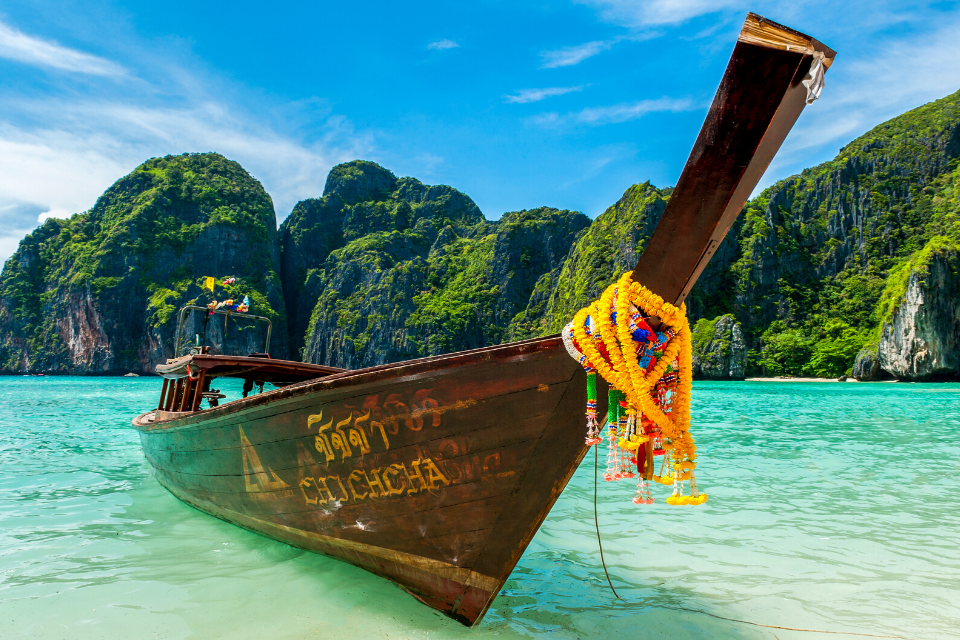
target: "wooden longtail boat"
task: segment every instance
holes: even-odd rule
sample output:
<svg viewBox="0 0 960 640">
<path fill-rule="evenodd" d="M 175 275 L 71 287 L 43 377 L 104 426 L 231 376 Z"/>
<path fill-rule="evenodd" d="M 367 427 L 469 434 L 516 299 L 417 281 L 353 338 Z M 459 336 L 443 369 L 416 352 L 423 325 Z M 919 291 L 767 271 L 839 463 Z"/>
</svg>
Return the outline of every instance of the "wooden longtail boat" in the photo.
<svg viewBox="0 0 960 640">
<path fill-rule="evenodd" d="M 183 501 L 207 513 L 291 545 L 339 558 L 396 582 L 416 598 L 469 626 L 481 619 L 588 450 L 584 442 L 584 370 L 565 352 L 559 335 L 353 371 L 259 357 L 232 357 L 199 353 L 172 360 L 156 369 L 165 378 L 159 406 L 133 420 L 158 481 Z M 633 278 L 676 305 L 684 299 L 736 217 L 835 56 L 834 52 L 814 39 L 751 14 L 747 18 L 705 122 L 661 220 L 637 264 Z M 199 404 L 210 379 L 226 376 L 280 387 L 201 411 Z"/>
</svg>

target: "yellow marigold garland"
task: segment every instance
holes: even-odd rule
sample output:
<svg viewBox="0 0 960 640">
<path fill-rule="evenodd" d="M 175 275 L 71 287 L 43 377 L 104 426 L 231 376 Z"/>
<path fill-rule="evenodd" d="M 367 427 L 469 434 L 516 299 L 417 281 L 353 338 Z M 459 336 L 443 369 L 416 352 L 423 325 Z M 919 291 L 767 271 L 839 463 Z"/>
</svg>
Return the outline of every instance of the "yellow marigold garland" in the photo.
<svg viewBox="0 0 960 640">
<path fill-rule="evenodd" d="M 631 272 L 626 272 L 603 292 L 599 299 L 580 310 L 571 323 L 574 338 L 590 365 L 610 384 L 623 392 L 631 409 L 637 409 L 658 427 L 671 444 L 665 455 L 671 455 L 674 469 L 673 476 L 655 476 L 657 482 L 674 485 L 674 494 L 667 499 L 668 504 L 701 504 L 707 500 L 707 495 L 698 493 L 693 471 L 696 465 L 696 447 L 690 432 L 690 398 L 692 390 L 692 342 L 685 304 L 677 307 L 633 280 Z M 652 370 L 644 372 L 636 356 L 636 345 L 630 330 L 630 319 L 635 309 L 647 317 L 658 316 L 662 324 L 671 328 L 677 333 L 668 343 Z M 652 396 L 655 385 L 665 374 L 668 367 L 677 359 L 679 366 L 677 386 L 670 414 L 664 413 Z M 631 441 L 621 441 L 622 448 L 636 450 L 639 444 L 649 439 L 642 436 Z M 685 479 L 691 482 L 691 495 L 683 495 L 682 484 Z M 603 357 L 597 342 L 602 343 L 609 359 Z M 616 311 L 616 324 L 611 317 L 611 309 Z M 586 324 L 592 320 L 589 336 Z"/>
</svg>

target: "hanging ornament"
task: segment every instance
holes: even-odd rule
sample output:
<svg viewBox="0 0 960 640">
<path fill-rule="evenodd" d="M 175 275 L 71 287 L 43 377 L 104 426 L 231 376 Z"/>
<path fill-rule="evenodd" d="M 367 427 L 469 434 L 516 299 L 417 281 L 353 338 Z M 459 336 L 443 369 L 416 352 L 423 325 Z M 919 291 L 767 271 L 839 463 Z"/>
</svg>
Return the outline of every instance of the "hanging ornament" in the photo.
<svg viewBox="0 0 960 640">
<path fill-rule="evenodd" d="M 597 412 L 597 393 L 596 370 L 587 362 L 586 357 L 575 345 L 573 339 L 573 327 L 569 325 L 562 331 L 562 337 L 567 353 L 581 364 L 587 376 L 587 403 L 586 407 L 587 427 L 587 432 L 585 440 L 586 445 L 592 446 L 602 442 L 596 416 Z"/>
<path fill-rule="evenodd" d="M 637 493 L 633 500 L 638 504 L 650 504 L 649 480 L 673 485 L 674 490 L 668 504 L 703 504 L 707 496 L 698 492 L 695 479 L 696 447 L 689 433 L 692 360 L 691 334 L 684 304 L 678 308 L 633 280 L 628 272 L 604 291 L 600 298 L 578 312 L 562 333 L 568 351 L 593 377 L 588 376 L 588 439 L 596 421 L 596 374 L 618 390 L 619 403 L 609 402 L 607 437 L 608 445 L 606 480 L 638 477 Z M 654 456 L 663 456 L 660 473 L 654 474 Z M 592 399 L 593 415 L 589 410 Z"/>
</svg>

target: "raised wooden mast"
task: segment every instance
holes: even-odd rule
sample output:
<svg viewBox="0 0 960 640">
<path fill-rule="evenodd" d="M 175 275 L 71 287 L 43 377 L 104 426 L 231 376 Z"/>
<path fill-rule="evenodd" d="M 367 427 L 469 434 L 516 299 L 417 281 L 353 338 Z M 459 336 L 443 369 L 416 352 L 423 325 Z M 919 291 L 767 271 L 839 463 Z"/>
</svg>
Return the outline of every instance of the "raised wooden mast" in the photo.
<svg viewBox="0 0 960 640">
<path fill-rule="evenodd" d="M 803 81 L 810 70 L 816 54 L 822 55 L 824 68 L 830 67 L 836 53 L 817 40 L 751 13 L 747 18 L 699 135 L 657 227 L 643 251 L 633 272 L 633 279 L 678 305 L 683 302 L 723 239 L 807 103 L 808 90 Z"/>
</svg>

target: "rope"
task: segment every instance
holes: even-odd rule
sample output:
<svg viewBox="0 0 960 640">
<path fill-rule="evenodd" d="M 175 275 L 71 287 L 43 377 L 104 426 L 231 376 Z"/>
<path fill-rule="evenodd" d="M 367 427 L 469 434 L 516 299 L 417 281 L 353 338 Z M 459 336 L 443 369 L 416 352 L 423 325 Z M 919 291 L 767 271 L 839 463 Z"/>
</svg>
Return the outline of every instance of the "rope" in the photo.
<svg viewBox="0 0 960 640">
<path fill-rule="evenodd" d="M 622 601 L 625 601 L 618 594 L 613 586 L 605 563 L 598 521 L 597 507 L 598 463 L 598 446 L 594 445 L 595 456 L 594 509 L 595 523 L 598 543 L 602 565 L 610 588 L 616 598 Z"/>
<path fill-rule="evenodd" d="M 674 607 L 659 605 L 651 605 L 654 607 L 663 609 L 685 611 L 703 614 L 718 619 L 766 628 L 815 633 L 843 635 L 878 638 L 891 638 L 901 640 L 910 640 L 901 636 L 872 634 L 843 631 L 816 630 L 764 624 L 755 622 L 726 617 L 696 609 L 681 607 Z M 594 446 L 595 456 L 594 495 L 594 516 L 601 561 L 608 584 L 615 597 L 623 602 L 627 602 L 615 590 L 605 563 L 598 521 L 597 494 L 598 480 L 598 446 Z"/>
<path fill-rule="evenodd" d="M 764 624 L 737 619 L 726 617 L 695 609 L 682 607 L 674 607 L 659 605 L 651 605 L 657 608 L 693 612 L 698 613 L 719 619 L 766 628 L 778 629 L 814 633 L 846 635 L 879 638 L 892 638 L 902 640 L 910 640 L 901 636 L 893 635 L 883 635 L 844 631 L 838 631 L 816 630 Z"/>
</svg>

